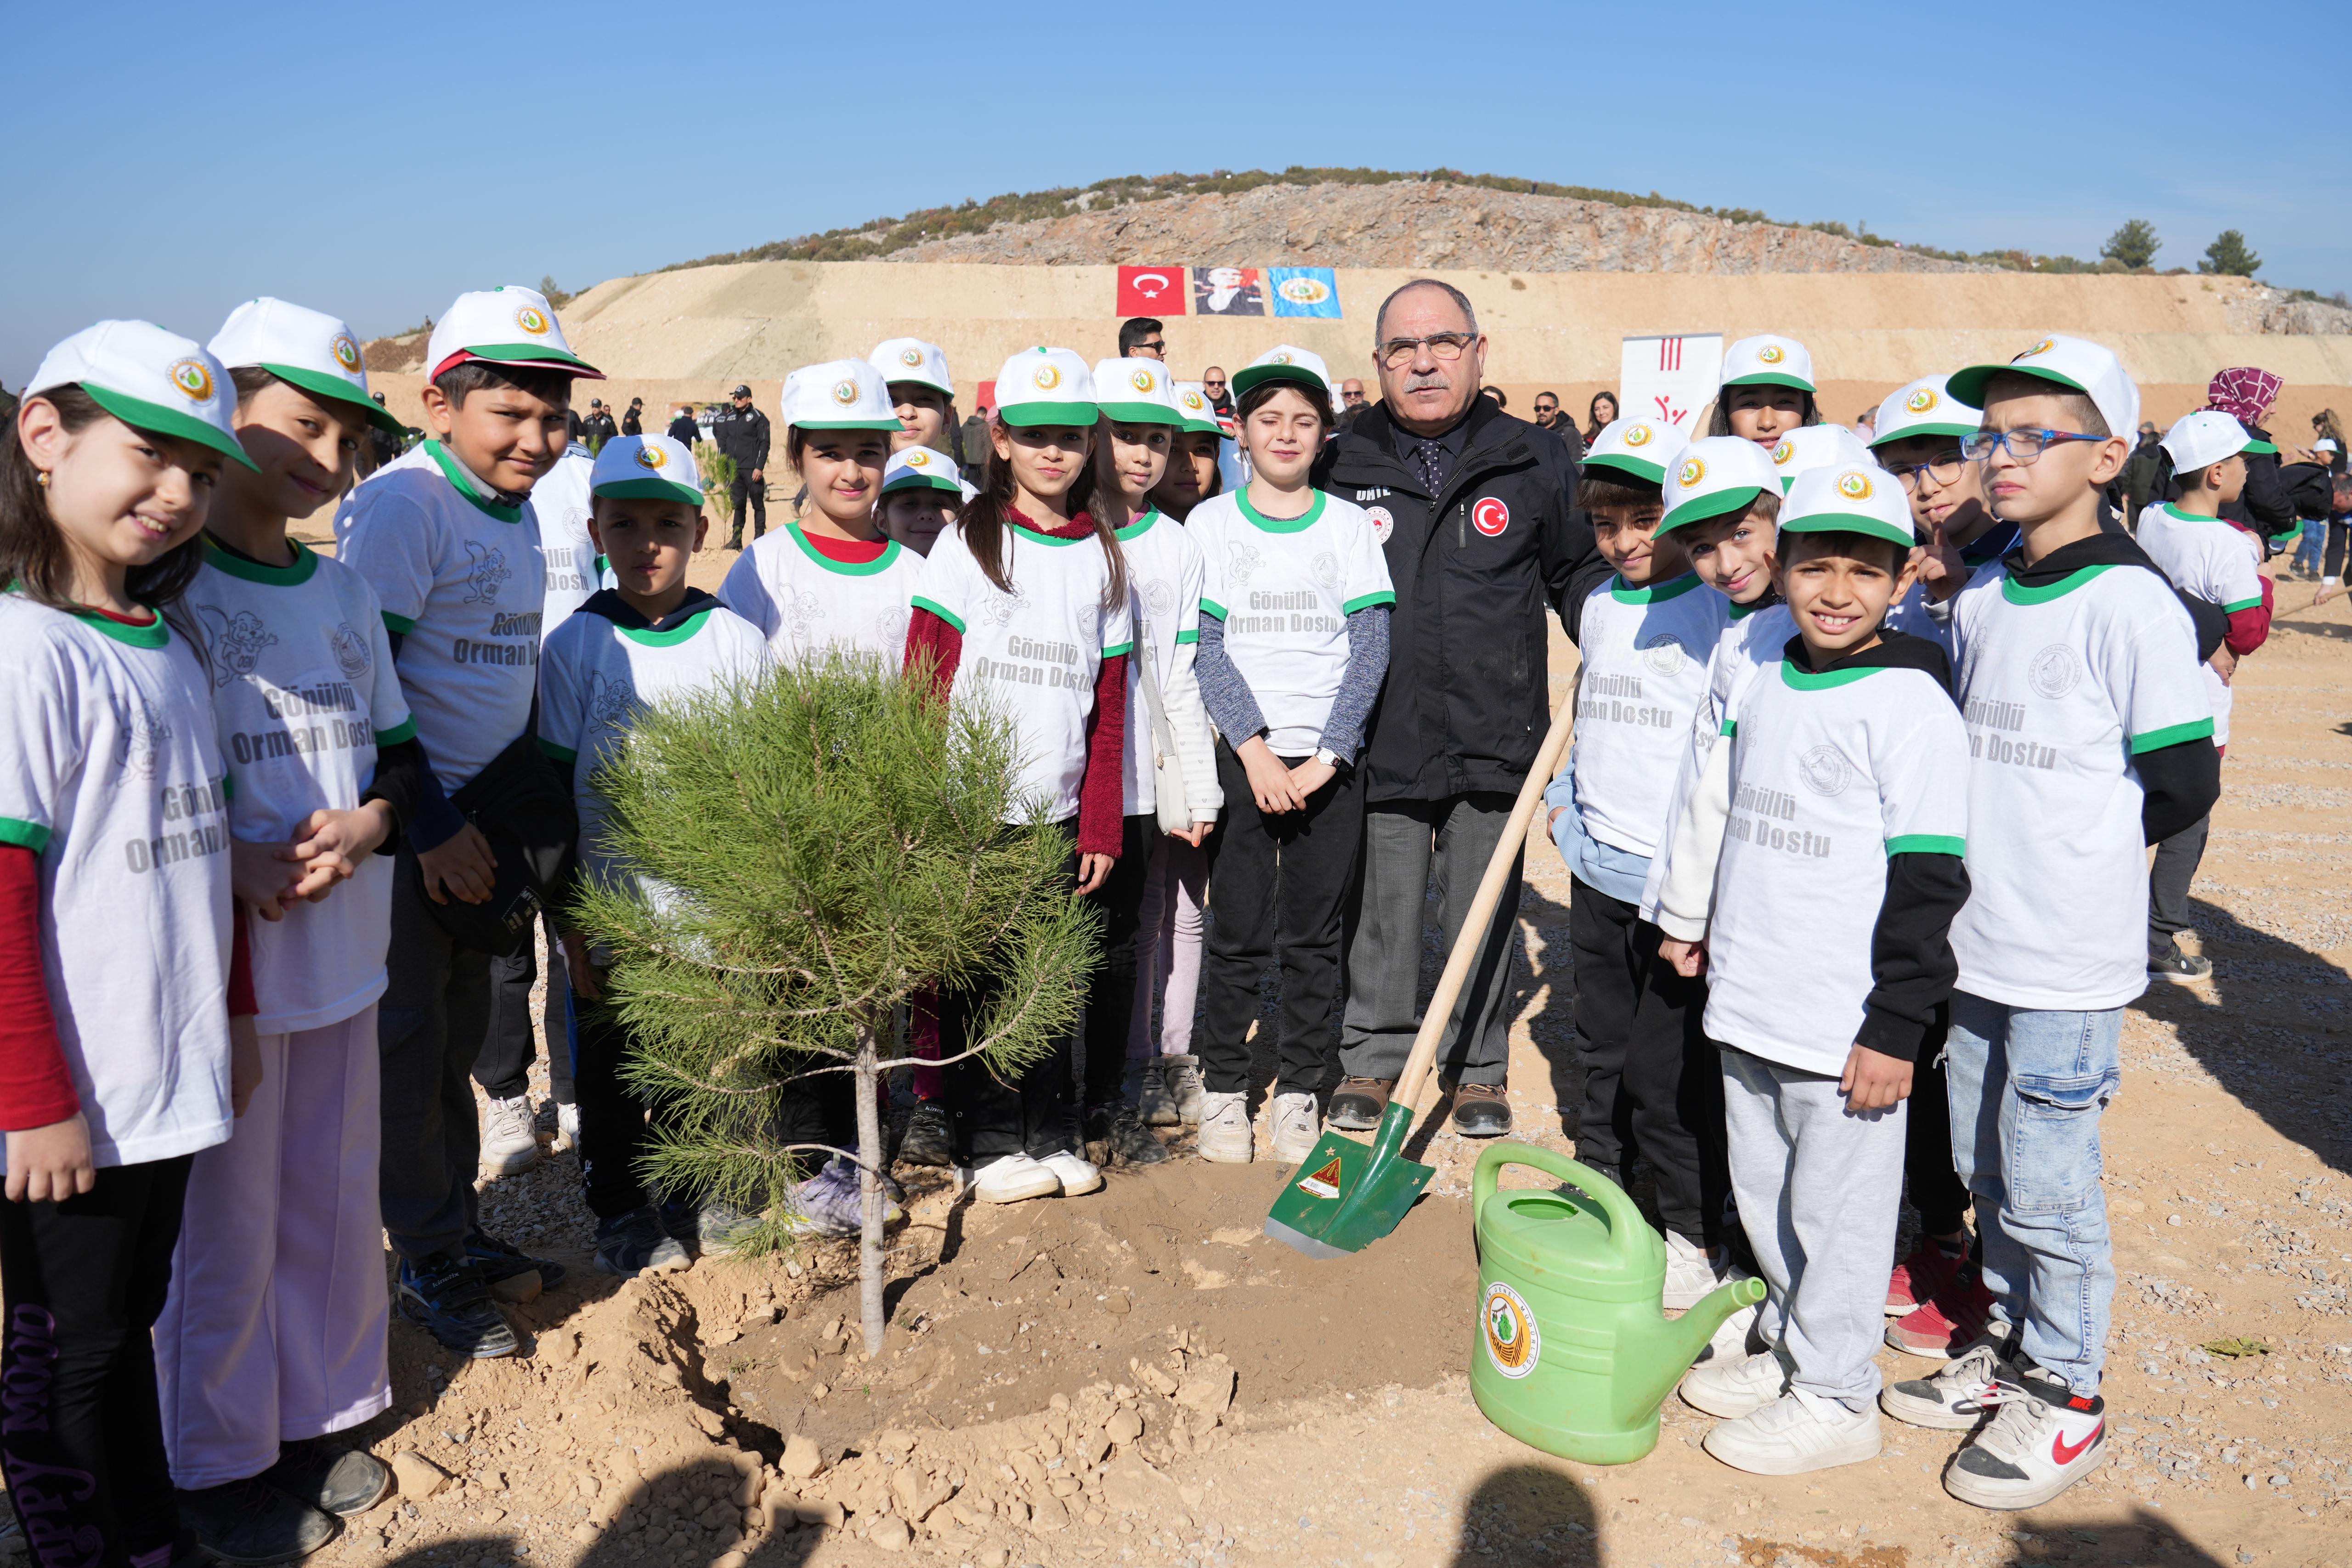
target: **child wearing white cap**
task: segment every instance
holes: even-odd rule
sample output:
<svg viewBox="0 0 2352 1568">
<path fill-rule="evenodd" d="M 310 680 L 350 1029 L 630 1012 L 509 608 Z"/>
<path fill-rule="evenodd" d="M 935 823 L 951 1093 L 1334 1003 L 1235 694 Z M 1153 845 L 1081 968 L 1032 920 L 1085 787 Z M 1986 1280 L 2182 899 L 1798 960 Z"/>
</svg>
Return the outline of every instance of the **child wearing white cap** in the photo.
<svg viewBox="0 0 2352 1568">
<path fill-rule="evenodd" d="M 1707 690 L 1708 659 L 1731 621 L 1729 601 L 1696 574 L 1678 537 L 1662 533 L 1666 493 L 1711 478 L 1717 459 L 1689 455 L 1674 426 L 1639 418 L 1616 421 L 1598 434 L 1586 459 L 1577 498 L 1612 574 L 1591 589 L 1580 612 L 1577 735 L 1567 764 L 1547 788 L 1548 826 L 1571 874 L 1571 933 L 1581 977 L 1575 1017 L 1586 1072 L 1578 1144 L 1583 1158 L 1608 1172 L 1630 1166 L 1638 1152 L 1654 1171 L 1667 1254 L 1666 1305 L 1685 1309 L 1734 1276 L 1719 1234 L 1726 1189 L 1712 1047 L 1700 1028 L 1706 985 L 1659 960 L 1660 933 L 1640 912 L 1642 891 L 1668 826 L 1666 811 L 1695 715 Z M 1718 437 L 1734 462 L 1753 466 L 1753 447 Z M 1742 511 L 1757 491 L 1726 490 L 1723 509 Z"/>
<path fill-rule="evenodd" d="M 897 661 L 904 648 L 909 604 L 923 560 L 885 535 L 877 511 L 892 439 L 901 426 L 879 372 L 864 361 L 844 360 L 801 368 L 787 383 L 782 409 L 788 461 L 805 484 L 811 504 L 801 519 L 755 541 L 731 565 L 719 591 L 720 601 L 760 629 L 778 660 L 793 665 L 838 648 Z"/>
<path fill-rule="evenodd" d="M 867 361 L 887 384 L 888 398 L 902 426 L 890 438 L 893 454 L 916 447 L 925 447 L 954 459 L 957 430 L 953 383 L 944 352 L 939 345 L 911 338 L 894 338 L 877 345 Z"/>
<path fill-rule="evenodd" d="M 378 1186 L 380 1121 L 377 1019 L 390 933 L 394 837 L 416 799 L 424 765 L 375 593 L 352 567 L 289 539 L 289 518 L 312 512 L 345 487 L 370 426 L 393 423 L 371 397 L 355 338 L 341 320 L 268 297 L 238 306 L 209 345 L 235 388 L 234 426 L 255 468 L 228 470 L 206 517 L 205 562 L 185 600 L 208 659 L 214 716 L 228 773 L 236 892 L 249 911 L 262 1085 L 230 1141 L 196 1157 L 170 1298 L 154 1333 L 165 1429 L 184 1518 L 206 1547 L 241 1560 L 262 1548 L 307 1550 L 334 1534 L 331 1519 L 372 1508 L 392 1481 L 380 1461 L 320 1440 L 372 1418 L 390 1405 Z"/>
<path fill-rule="evenodd" d="M 233 931 L 227 789 L 205 669 L 178 601 L 202 563 L 201 530 L 225 469 L 251 464 L 234 433 L 228 373 L 200 345 L 142 321 L 104 321 L 54 346 L 27 384 L 0 454 L 0 1127 L 5 1127 L 5 1203 L 0 1203 L 0 1283 L 8 1305 L 0 1347 L 7 1371 L 9 1500 L 36 1554 L 89 1563 L 176 1564 L 197 1559 L 177 1512 L 158 1408 L 151 1330 L 163 1306 L 193 1156 L 227 1139 L 255 1080 L 250 970 Z"/>
<path fill-rule="evenodd" d="M 1172 390 L 1181 422 L 1171 442 L 1170 458 L 1160 482 L 1152 494 L 1151 500 L 1163 514 L 1181 522 L 1186 521 L 1194 506 L 1223 490 L 1223 456 L 1226 437 L 1201 383 L 1176 383 Z"/>
<path fill-rule="evenodd" d="M 1343 903 L 1362 856 L 1364 798 L 1354 769 L 1389 661 L 1388 621 L 1396 596 L 1370 513 L 1311 485 L 1312 468 L 1334 426 L 1329 382 L 1318 356 L 1284 345 L 1234 375 L 1236 414 L 1252 474 L 1246 486 L 1197 505 L 1185 524 L 1205 560 L 1198 668 L 1203 700 L 1222 736 L 1216 753 L 1226 821 L 1209 840 L 1209 878 L 1218 912 L 1206 939 L 1197 1032 L 1203 1086 L 1198 1150 L 1207 1160 L 1247 1163 L 1255 1154 L 1247 1100 L 1253 1076 L 1246 1037 L 1259 1013 L 1260 981 L 1270 960 L 1280 966 L 1278 1083 L 1267 1104 L 1273 1158 L 1292 1164 L 1310 1154 L 1322 1129 L 1315 1094 L 1339 1054 L 1332 1006 L 1340 972 Z"/>
<path fill-rule="evenodd" d="M 1072 841 L 1074 890 L 1090 895 L 1103 885 L 1120 853 L 1127 669 L 1132 637 L 1126 573 L 1113 530 L 1086 510 L 1093 489 L 1091 457 L 1099 410 L 1089 366 L 1069 349 L 1039 347 L 1014 353 L 998 374 L 988 484 L 923 562 L 905 649 L 908 671 L 929 679 L 955 704 L 985 703 L 1012 720 L 1020 744 L 1024 788 L 1038 801 L 1041 818 Z M 1100 1171 L 1076 1152 L 1069 1109 L 1076 1039 L 1066 1038 L 1005 1084 L 975 1057 L 961 1060 L 971 1028 L 992 1004 L 996 981 L 980 976 L 970 988 L 940 996 L 941 1053 L 954 1160 L 977 1198 L 989 1203 L 1088 1193 L 1101 1186 Z"/>
<path fill-rule="evenodd" d="M 979 492 L 962 477 L 956 461 L 929 447 L 914 447 L 893 452 L 884 470 L 879 519 L 885 535 L 919 557 L 928 556 L 939 535 L 955 521 L 963 505 Z"/>
<path fill-rule="evenodd" d="M 1139 971 L 1157 977 L 1159 954 L 1182 923 L 1197 931 L 1208 867 L 1202 841 L 1214 826 L 1224 798 L 1215 777 L 1213 742 L 1194 670 L 1205 563 L 1185 527 L 1160 513 L 1150 500 L 1169 467 L 1171 443 L 1183 426 L 1163 363 L 1151 358 L 1102 360 L 1092 371 L 1103 417 L 1097 429 L 1093 511 L 1114 527 L 1127 572 L 1137 650 L 1129 658 L 1122 852 L 1097 899 L 1105 913 L 1106 957 L 1090 987 L 1085 1044 L 1082 1130 L 1088 1159 L 1136 1164 L 1161 1163 L 1171 1156 L 1147 1128 L 1141 1110 L 1180 1117 L 1187 1074 L 1197 1084 L 1198 1058 L 1168 1059 L 1149 1049 L 1130 1063 L 1136 1016 L 1149 1016 L 1153 997 L 1139 986 Z M 1195 988 L 1171 985 L 1162 1001 L 1191 1018 Z M 1188 972 L 1198 985 L 1197 934 Z M 1140 1075 L 1131 1090 L 1122 1084 L 1131 1064 Z"/>
<path fill-rule="evenodd" d="M 1739 339 L 1725 351 L 1718 394 L 1711 416 L 1709 436 L 1738 436 L 1770 449 L 1789 432 L 1821 424 L 1810 353 L 1797 341 L 1771 333 Z"/>
<path fill-rule="evenodd" d="M 592 595 L 547 644 L 541 669 L 541 715 L 538 744 L 567 776 L 579 820 L 582 876 L 611 886 L 631 875 L 605 841 L 607 807 L 589 781 L 642 707 L 698 692 L 756 673 L 770 658 L 762 633 L 708 593 L 687 585 L 687 568 L 709 532 L 699 475 L 691 451 L 664 435 L 609 440 L 598 455 L 592 480 L 592 535 L 616 584 Z M 567 931 L 562 948 L 578 1010 L 579 1146 L 585 1199 L 597 1222 L 593 1256 L 598 1268 L 627 1279 L 646 1268 L 683 1265 L 687 1253 L 654 1205 L 641 1173 L 648 1143 L 647 1107 L 622 1079 L 632 1048 L 625 1022 L 602 1002 L 610 965 Z M 680 1204 L 676 1227 L 709 1252 L 722 1252 L 754 1222 L 721 1203 Z"/>
<path fill-rule="evenodd" d="M 1878 1350 L 1885 1265 L 1900 1215 L 1906 1096 L 1955 979 L 1949 925 L 1967 898 L 1968 735 L 1952 698 L 1948 662 L 1938 644 L 1884 626 L 1914 569 L 1911 509 L 1891 476 L 1865 462 L 1819 467 L 1800 477 L 1780 516 L 1778 574 L 1797 633 L 1735 688 L 1705 785 L 1692 793 L 1675 837 L 1684 846 L 1659 893 L 1666 957 L 1709 975 L 1706 1033 L 1719 1042 L 1730 1175 L 1742 1223 L 1769 1290 L 1758 1321 L 1760 1353 L 1712 1360 L 1684 1377 L 1684 1400 L 1723 1419 L 1703 1445 L 1722 1462 L 1758 1474 L 1791 1474 L 1864 1461 L 1880 1453 Z"/>
<path fill-rule="evenodd" d="M 1970 751 L 1967 865 L 1972 896 L 1951 929 L 1958 972 L 1947 1051 L 1955 1166 L 1975 1194 L 1988 1328 L 1930 1378 L 1896 1384 L 1880 1396 L 1885 1412 L 1911 1424 L 1974 1433 L 1944 1471 L 1948 1491 L 1979 1507 L 2017 1510 L 2044 1503 L 2105 1460 L 2105 1408 L 2099 1391 L 2115 1276 L 2100 1180 L 2100 1115 L 2119 1085 L 2122 1006 L 2146 988 L 2147 847 L 2204 817 L 2218 795 L 2219 763 L 2192 624 L 2163 574 L 2130 538 L 2101 531 L 2101 489 L 2121 471 L 2138 417 L 2138 391 L 2113 353 L 2094 342 L 2051 334 L 2008 363 L 1969 367 L 1949 378 L 1950 395 L 1984 411 L 1962 450 L 1983 468 L 1989 502 L 2021 531 L 2019 549 L 1943 595 L 1937 615 L 1949 627 Z"/>
<path fill-rule="evenodd" d="M 2204 681 L 2214 715 L 2213 745 L 2225 757 L 2231 702 L 2231 677 L 2239 662 L 2266 641 L 2272 613 L 2270 580 L 2258 571 L 2250 536 L 2221 518 L 2221 507 L 2241 499 L 2247 482 L 2246 453 L 2257 440 L 2228 414 L 2208 409 L 2186 415 L 2161 440 L 2180 493 L 2177 500 L 2142 510 L 2135 537 L 2182 595 L 2220 605 L 2229 621 L 2223 643 L 2204 664 Z M 2208 816 L 2161 841 L 2150 868 L 2149 974 L 2177 984 L 2191 984 L 2210 976 L 2210 960 L 2181 952 L 2175 939 L 2192 923 L 2188 896 L 2210 829 Z"/>
<path fill-rule="evenodd" d="M 484 835 L 452 796 L 478 779 L 536 767 L 530 742 L 546 579 L 531 490 L 564 454 L 573 379 L 600 374 L 572 352 L 551 307 L 537 291 L 510 286 L 461 295 L 440 317 L 428 342 L 423 397 L 429 437 L 353 489 L 335 519 L 338 555 L 374 589 L 426 765 L 421 799 L 404 828 L 395 869 L 387 987 L 377 1014 L 383 1071 L 382 1217 L 401 1261 L 398 1302 L 446 1347 L 474 1357 L 513 1354 L 518 1341 L 491 1300 L 494 1289 L 525 1300 L 562 1278 L 560 1265 L 527 1258 L 479 1230 L 475 1184 L 482 1145 L 468 1075 L 489 1031 L 498 997 L 490 953 L 462 942 L 436 909 L 488 903 L 499 876 Z M 534 1114 L 522 1083 L 494 1089 L 489 1116 L 496 1142 L 524 1158 Z"/>
</svg>

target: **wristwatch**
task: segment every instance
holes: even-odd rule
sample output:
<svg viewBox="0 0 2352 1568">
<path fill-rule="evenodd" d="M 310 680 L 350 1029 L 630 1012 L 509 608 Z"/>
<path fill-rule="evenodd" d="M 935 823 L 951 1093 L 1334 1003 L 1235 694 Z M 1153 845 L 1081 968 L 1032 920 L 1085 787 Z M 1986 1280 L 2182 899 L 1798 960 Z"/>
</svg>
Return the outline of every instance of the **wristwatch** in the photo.
<svg viewBox="0 0 2352 1568">
<path fill-rule="evenodd" d="M 1315 760 L 1335 769 L 1344 769 L 1349 765 L 1345 760 L 1328 747 L 1318 747 L 1314 753 Z"/>
</svg>

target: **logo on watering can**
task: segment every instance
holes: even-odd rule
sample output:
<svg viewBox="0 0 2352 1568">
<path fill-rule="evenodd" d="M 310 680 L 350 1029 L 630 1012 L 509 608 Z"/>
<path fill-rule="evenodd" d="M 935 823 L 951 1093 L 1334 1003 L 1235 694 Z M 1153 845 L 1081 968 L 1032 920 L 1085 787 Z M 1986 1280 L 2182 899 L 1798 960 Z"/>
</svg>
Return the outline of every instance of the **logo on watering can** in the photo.
<svg viewBox="0 0 2352 1568">
<path fill-rule="evenodd" d="M 1482 1310 L 1482 1333 L 1489 1359 L 1497 1372 L 1508 1378 L 1519 1380 L 1533 1371 L 1540 1357 L 1540 1333 L 1535 1320 L 1523 1299 L 1509 1285 L 1497 1281 L 1488 1286 Z"/>
</svg>

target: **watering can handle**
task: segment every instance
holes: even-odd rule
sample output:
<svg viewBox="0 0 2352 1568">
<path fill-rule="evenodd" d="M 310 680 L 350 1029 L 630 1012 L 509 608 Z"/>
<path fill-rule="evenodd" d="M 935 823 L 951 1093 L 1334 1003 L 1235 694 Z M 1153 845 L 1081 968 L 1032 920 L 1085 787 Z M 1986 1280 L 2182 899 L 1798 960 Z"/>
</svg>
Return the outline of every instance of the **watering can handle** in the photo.
<svg viewBox="0 0 2352 1568">
<path fill-rule="evenodd" d="M 1515 1142 L 1495 1143 L 1483 1152 L 1474 1171 L 1473 1224 L 1497 1189 L 1500 1172 L 1507 1166 L 1517 1165 L 1537 1170 L 1571 1185 L 1596 1200 L 1608 1216 L 1612 1237 L 1620 1238 L 1642 1235 L 1648 1227 L 1633 1200 L 1614 1183 L 1594 1170 L 1548 1148 Z"/>
<path fill-rule="evenodd" d="M 1575 704 L 1573 697 L 1562 703 L 1515 802 L 1514 809 L 1491 857 L 1448 957 L 1393 1093 L 1395 1100 L 1413 1109 L 1433 1065 L 1436 1050 L 1486 934 L 1545 790 L 1556 772 L 1573 729 Z"/>
</svg>

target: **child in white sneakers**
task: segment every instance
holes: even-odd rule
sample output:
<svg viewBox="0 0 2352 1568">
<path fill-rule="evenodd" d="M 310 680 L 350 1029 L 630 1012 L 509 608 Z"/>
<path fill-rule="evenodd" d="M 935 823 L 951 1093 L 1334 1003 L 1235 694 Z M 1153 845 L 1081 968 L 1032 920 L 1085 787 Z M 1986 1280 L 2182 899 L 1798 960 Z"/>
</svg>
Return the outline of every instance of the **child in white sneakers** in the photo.
<svg viewBox="0 0 2352 1568">
<path fill-rule="evenodd" d="M 2121 472 L 2138 418 L 2138 392 L 2111 351 L 2084 340 L 2050 335 L 2005 364 L 1969 367 L 1950 378 L 1951 395 L 1983 408 L 1983 426 L 1962 448 L 1983 468 L 1988 502 L 2021 531 L 2020 547 L 1958 588 L 1940 580 L 1969 744 L 1969 902 L 1952 927 L 1958 969 L 1947 1054 L 1956 1167 L 1974 1194 L 1990 1311 L 1987 1331 L 1929 1379 L 1895 1384 L 1881 1395 L 1885 1411 L 1914 1425 L 1976 1432 L 1944 1472 L 1952 1495 L 1987 1509 L 2026 1509 L 2048 1501 L 2104 1460 L 2106 1410 L 2099 1392 L 2115 1275 L 2100 1179 L 2099 1119 L 2120 1082 L 2121 1008 L 2146 987 L 2147 847 L 2198 821 L 2218 798 L 2219 762 L 2191 621 L 2166 579 L 2134 541 L 2101 529 L 2101 490 Z"/>
<path fill-rule="evenodd" d="M 1790 1474 L 1865 1460 L 1879 1453 L 1877 1349 L 1885 1266 L 1900 1206 L 1905 1113 L 1916 1057 L 1950 996 L 1949 921 L 1966 899 L 1966 739 L 1939 646 L 1882 628 L 1889 607 L 1909 585 L 1913 529 L 1901 489 L 1874 464 L 1817 468 L 1797 480 L 1780 521 L 1779 577 L 1799 634 L 1740 681 L 1677 839 L 1684 845 L 1659 893 L 1664 957 L 1686 973 L 1708 970 L 1707 1035 L 1720 1041 L 1730 1173 L 1746 1233 L 1770 1290 L 1758 1322 L 1765 1351 L 1695 1368 L 1681 1385 L 1689 1404 L 1726 1419 L 1704 1441 L 1717 1458 L 1756 1474 Z"/>
</svg>

